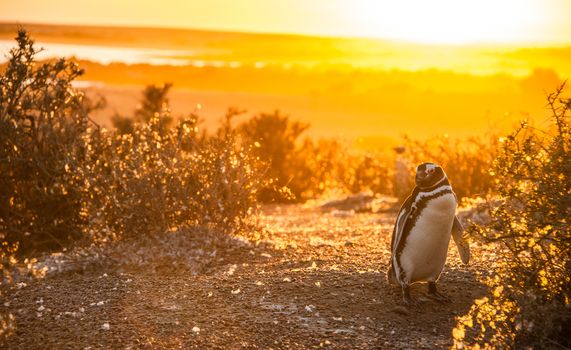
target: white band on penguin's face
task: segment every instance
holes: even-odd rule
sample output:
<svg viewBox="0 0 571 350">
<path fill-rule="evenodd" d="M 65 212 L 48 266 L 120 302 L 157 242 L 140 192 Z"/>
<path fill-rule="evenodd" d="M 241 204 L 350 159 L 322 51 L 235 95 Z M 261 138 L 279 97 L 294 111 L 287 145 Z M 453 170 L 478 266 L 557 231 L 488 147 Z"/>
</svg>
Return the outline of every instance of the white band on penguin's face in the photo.
<svg viewBox="0 0 571 350">
<path fill-rule="evenodd" d="M 437 167 L 437 165 L 430 163 L 428 164 L 426 164 L 426 169 L 427 171 L 431 170 L 435 170 Z"/>
<path fill-rule="evenodd" d="M 444 173 L 444 175 L 439 181 L 434 184 L 430 186 L 427 187 L 432 187 L 437 186 L 442 183 L 447 179 L 446 175 Z"/>
</svg>

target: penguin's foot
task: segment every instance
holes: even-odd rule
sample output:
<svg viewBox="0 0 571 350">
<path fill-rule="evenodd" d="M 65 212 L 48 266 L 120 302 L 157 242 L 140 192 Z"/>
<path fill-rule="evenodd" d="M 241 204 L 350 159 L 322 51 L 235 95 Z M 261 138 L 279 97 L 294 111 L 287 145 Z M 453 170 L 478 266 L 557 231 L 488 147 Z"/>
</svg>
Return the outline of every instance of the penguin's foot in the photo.
<svg viewBox="0 0 571 350">
<path fill-rule="evenodd" d="M 418 305 L 418 304 L 417 300 L 412 298 L 410 295 L 410 288 L 408 285 L 404 285 L 402 286 L 403 296 L 403 302 L 405 306 L 410 307 L 414 307 Z"/>
<path fill-rule="evenodd" d="M 446 303 L 451 302 L 451 299 L 447 296 L 446 295 L 439 292 L 436 287 L 436 283 L 432 282 L 429 282 L 428 287 L 428 295 L 430 298 L 439 302 Z"/>
</svg>

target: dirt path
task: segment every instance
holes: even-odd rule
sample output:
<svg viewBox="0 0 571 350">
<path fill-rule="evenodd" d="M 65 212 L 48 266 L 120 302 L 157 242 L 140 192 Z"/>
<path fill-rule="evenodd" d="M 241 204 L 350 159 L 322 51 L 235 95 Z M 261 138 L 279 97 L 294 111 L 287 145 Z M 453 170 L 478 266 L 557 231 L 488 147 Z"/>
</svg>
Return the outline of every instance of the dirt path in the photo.
<svg viewBox="0 0 571 350">
<path fill-rule="evenodd" d="M 425 297 L 425 285 L 416 285 L 412 292 L 420 301 L 419 307 L 408 309 L 400 306 L 400 290 L 385 283 L 385 272 L 394 214 L 375 214 L 323 213 L 300 206 L 266 207 L 262 222 L 268 232 L 266 239 L 253 244 L 237 240 L 229 243 L 215 245 L 207 243 L 198 235 L 185 243 L 176 243 L 177 253 L 163 259 L 159 253 L 144 253 L 138 263 L 101 265 L 52 274 L 43 279 L 9 289 L 2 307 L 10 310 L 17 318 L 17 331 L 4 345 L 13 349 L 190 348 L 240 349 L 245 348 L 279 349 L 330 348 L 348 349 L 359 348 L 449 348 L 452 344 L 451 331 L 455 324 L 454 316 L 465 314 L 475 298 L 484 294 L 485 288 L 476 281 L 475 273 L 484 269 L 484 262 L 475 250 L 475 262 L 469 267 L 462 266 L 454 246 L 450 249 L 448 262 L 441 278 L 440 289 L 451 297 L 452 303 L 440 304 Z"/>
</svg>

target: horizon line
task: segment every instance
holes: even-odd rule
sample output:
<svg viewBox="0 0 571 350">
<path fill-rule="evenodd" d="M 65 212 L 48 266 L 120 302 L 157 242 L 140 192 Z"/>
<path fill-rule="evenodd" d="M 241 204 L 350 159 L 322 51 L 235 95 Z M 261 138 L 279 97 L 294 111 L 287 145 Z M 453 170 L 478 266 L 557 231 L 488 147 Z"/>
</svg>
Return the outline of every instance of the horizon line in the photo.
<svg viewBox="0 0 571 350">
<path fill-rule="evenodd" d="M 487 47 L 522 48 L 558 48 L 571 47 L 571 40 L 568 42 L 541 42 L 535 41 L 524 42 L 520 41 L 514 42 L 499 42 L 479 41 L 465 42 L 461 43 L 455 42 L 423 42 L 411 40 L 390 38 L 377 36 L 362 36 L 335 34 L 291 32 L 252 31 L 222 28 L 195 27 L 181 26 L 155 25 L 106 23 L 90 23 L 84 24 L 69 22 L 34 22 L 7 20 L 0 19 L 0 25 L 12 25 L 25 27 L 26 25 L 33 26 L 74 27 L 120 29 L 170 30 L 181 31 L 208 32 L 213 33 L 264 36 L 292 37 L 303 38 L 323 39 L 338 40 L 367 40 L 387 43 L 388 44 L 420 46 L 439 47 Z"/>
</svg>

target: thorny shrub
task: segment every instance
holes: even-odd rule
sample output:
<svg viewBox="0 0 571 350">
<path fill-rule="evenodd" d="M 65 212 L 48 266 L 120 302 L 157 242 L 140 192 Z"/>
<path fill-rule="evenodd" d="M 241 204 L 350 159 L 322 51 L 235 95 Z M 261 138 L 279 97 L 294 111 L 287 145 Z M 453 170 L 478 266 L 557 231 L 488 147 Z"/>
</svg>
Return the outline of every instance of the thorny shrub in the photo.
<svg viewBox="0 0 571 350">
<path fill-rule="evenodd" d="M 90 190 L 90 198 L 86 212 L 90 215 L 90 231 L 95 235 L 103 235 L 103 239 L 116 236 L 131 237 L 146 233 L 162 232 L 186 226 L 213 226 L 225 232 L 234 232 L 244 228 L 248 217 L 256 207 L 257 192 L 264 183 L 264 165 L 251 155 L 251 146 L 240 144 L 233 130 L 204 138 L 197 135 L 196 117 L 181 120 L 171 130 L 163 131 L 160 116 L 156 115 L 146 123 L 135 123 L 131 134 L 118 135 L 101 130 L 89 136 L 98 140 L 90 153 L 92 167 L 82 169 L 87 180 L 85 184 Z"/>
<path fill-rule="evenodd" d="M 275 183 L 263 189 L 260 195 L 260 200 L 266 202 L 278 200 L 291 200 L 300 199 L 304 190 L 301 179 L 295 174 L 298 168 L 300 157 L 297 147 L 297 139 L 310 125 L 292 120 L 278 111 L 271 113 L 262 113 L 242 123 L 238 128 L 246 141 L 257 146 L 254 151 L 257 157 L 269 164 L 268 174 L 270 178 L 275 179 Z"/>
<path fill-rule="evenodd" d="M 166 133 L 168 129 L 172 126 L 174 119 L 171 115 L 169 107 L 168 93 L 173 84 L 168 83 L 161 86 L 153 85 L 149 85 L 143 90 L 141 102 L 135 112 L 133 117 L 116 114 L 112 116 L 111 121 L 119 134 L 126 134 L 134 132 L 134 123 L 149 123 L 153 117 L 158 113 L 160 116 L 160 121 L 159 130 L 162 135 Z"/>
<path fill-rule="evenodd" d="M 491 275 L 484 282 L 493 290 L 490 296 L 477 300 L 467 315 L 461 317 L 453 333 L 457 348 L 469 344 L 487 347 L 512 348 L 571 348 L 571 243 L 569 224 L 571 197 L 571 136 L 569 121 L 570 99 L 561 98 L 563 86 L 547 98 L 552 114 L 552 129 L 544 131 L 531 128 L 525 123 L 507 137 L 500 138 L 500 150 L 491 171 L 496 183 L 496 190 L 501 199 L 500 204 L 490 208 L 492 223 L 486 226 L 473 226 L 472 232 L 483 238 L 485 243 L 499 245 L 498 256 Z"/>
<path fill-rule="evenodd" d="M 17 249 L 17 244 L 10 244 L 6 241 L 0 242 L 0 267 L 2 271 L 0 278 L 0 286 L 2 286 L 12 282 L 11 267 L 16 264 L 17 260 L 16 259 L 15 253 Z M 0 312 L 0 343 L 14 332 L 15 328 L 15 319 L 14 315 L 8 312 Z M 0 287 L 0 297 L 3 297 L 3 291 Z"/>
<path fill-rule="evenodd" d="M 37 250 L 61 248 L 80 237 L 82 228 L 86 223 L 85 217 L 81 215 L 82 198 L 82 180 L 75 174 L 75 166 L 81 164 L 87 150 L 83 137 L 88 127 L 88 114 L 91 108 L 85 101 L 82 93 L 71 88 L 71 82 L 83 73 L 76 64 L 63 59 L 36 65 L 34 58 L 38 51 L 33 46 L 33 42 L 24 31 L 19 31 L 16 39 L 18 46 L 10 51 L 10 57 L 5 69 L 0 76 L 0 239 L 13 243 L 19 242 L 19 250 L 27 253 Z"/>
<path fill-rule="evenodd" d="M 300 201 L 321 196 L 328 192 L 355 193 L 365 191 L 387 194 L 392 193 L 391 158 L 380 152 L 368 152 L 352 150 L 345 144 L 334 139 L 324 139 L 314 140 L 310 138 L 298 139 L 310 125 L 292 120 L 278 111 L 273 113 L 262 113 L 239 125 L 238 129 L 248 142 L 256 145 L 255 154 L 269 164 L 269 178 L 276 180 L 261 193 L 260 199 L 264 202 L 277 201 Z"/>
<path fill-rule="evenodd" d="M 18 243 L 20 254 L 30 254 L 35 250 L 60 249 L 82 238 L 107 240 L 111 238 L 149 234 L 189 225 L 215 226 L 225 232 L 239 230 L 256 206 L 257 191 L 265 184 L 264 167 L 252 153 L 251 146 L 240 141 L 235 131 L 224 126 L 213 136 L 199 135 L 195 116 L 180 120 L 174 127 L 166 128 L 171 118 L 170 111 L 162 106 L 169 84 L 157 93 L 157 88 L 147 88 L 139 121 L 132 124 L 130 133 L 121 134 L 101 128 L 89 120 L 89 112 L 93 108 L 70 83 L 83 72 L 76 65 L 63 59 L 35 67 L 34 55 L 38 52 L 26 32 L 20 30 L 17 39 L 18 47 L 12 50 L 10 60 L 0 78 L 0 238 L 10 243 Z"/>
<path fill-rule="evenodd" d="M 393 159 L 382 152 L 368 151 L 352 149 L 347 145 L 334 139 L 320 139 L 316 141 L 307 138 L 301 146 L 299 164 L 296 168 L 298 181 L 302 183 L 299 188 L 303 188 L 302 197 L 307 198 L 314 198 L 332 192 L 350 193 L 369 192 L 389 195 L 393 194 Z"/>
</svg>

